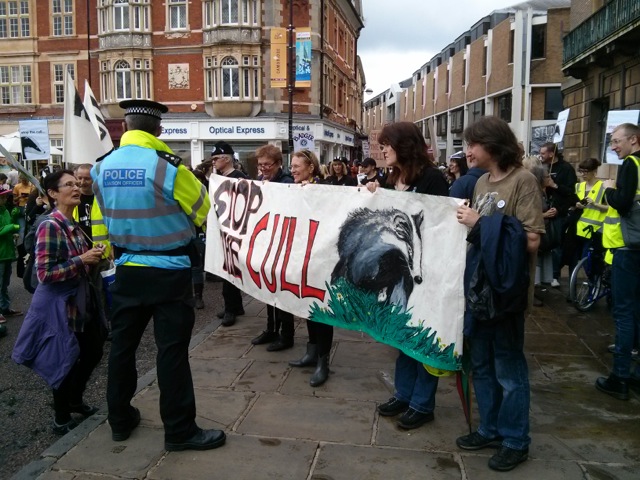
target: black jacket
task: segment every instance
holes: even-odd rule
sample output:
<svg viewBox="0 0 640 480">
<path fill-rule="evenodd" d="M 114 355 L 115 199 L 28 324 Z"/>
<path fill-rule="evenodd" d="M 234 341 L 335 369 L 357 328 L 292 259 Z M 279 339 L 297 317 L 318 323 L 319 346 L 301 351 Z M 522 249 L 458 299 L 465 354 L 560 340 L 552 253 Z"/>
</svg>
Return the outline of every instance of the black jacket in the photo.
<svg viewBox="0 0 640 480">
<path fill-rule="evenodd" d="M 568 163 L 561 159 L 559 159 L 549 166 L 549 172 L 551 177 L 557 185 L 558 189 L 547 188 L 546 191 L 549 201 L 551 207 L 555 207 L 558 211 L 558 215 L 562 217 L 567 215 L 569 208 L 573 207 L 578 201 L 575 191 L 575 186 L 577 182 L 577 177 L 574 168 Z"/>
<path fill-rule="evenodd" d="M 294 183 L 293 177 L 287 173 L 285 173 L 280 167 L 274 176 L 270 181 L 272 182 L 289 184 Z"/>
<path fill-rule="evenodd" d="M 487 325 L 508 319 L 510 314 L 526 311 L 528 297 L 529 275 L 527 245 L 527 236 L 521 223 L 516 217 L 497 214 L 481 217 L 468 235 L 467 240 L 472 245 L 467 254 L 464 283 L 467 306 L 465 314 L 464 331 L 465 336 L 472 336 L 478 324 Z"/>
<path fill-rule="evenodd" d="M 630 210 L 634 199 L 638 184 L 638 169 L 633 161 L 628 156 L 618 170 L 616 185 L 616 189 L 610 188 L 606 189 L 605 196 L 608 204 L 612 207 L 617 210 L 620 216 L 625 216 Z M 640 158 L 640 151 L 631 154 L 637 158 Z"/>
</svg>

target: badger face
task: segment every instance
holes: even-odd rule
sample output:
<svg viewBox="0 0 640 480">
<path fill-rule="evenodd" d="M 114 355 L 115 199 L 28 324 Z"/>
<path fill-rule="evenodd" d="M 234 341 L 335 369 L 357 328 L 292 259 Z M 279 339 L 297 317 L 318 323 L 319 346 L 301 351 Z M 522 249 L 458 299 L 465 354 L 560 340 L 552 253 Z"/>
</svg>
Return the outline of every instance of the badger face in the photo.
<svg viewBox="0 0 640 480">
<path fill-rule="evenodd" d="M 394 241 L 389 238 L 385 239 L 390 243 L 395 244 L 404 254 L 410 269 L 412 278 L 416 284 L 421 284 L 423 280 L 422 271 L 422 226 L 424 218 L 423 211 L 410 217 L 402 212 L 399 212 L 394 215 L 392 222 L 392 230 L 399 241 Z"/>
</svg>

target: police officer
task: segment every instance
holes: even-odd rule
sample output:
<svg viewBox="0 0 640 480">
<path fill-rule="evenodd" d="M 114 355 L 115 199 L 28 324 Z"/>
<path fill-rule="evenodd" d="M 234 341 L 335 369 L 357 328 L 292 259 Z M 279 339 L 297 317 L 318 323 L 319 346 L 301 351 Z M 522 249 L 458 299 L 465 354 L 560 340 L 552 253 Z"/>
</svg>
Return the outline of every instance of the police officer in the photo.
<svg viewBox="0 0 640 480">
<path fill-rule="evenodd" d="M 234 168 L 234 150 L 229 144 L 223 141 L 220 141 L 215 144 L 211 154 L 211 159 L 214 167 L 217 174 L 233 178 L 249 178 L 246 174 L 239 169 Z M 236 317 L 245 313 L 243 308 L 241 291 L 229 281 L 223 279 L 223 284 L 222 293 L 224 301 L 224 310 L 218 313 L 217 316 L 222 319 L 221 326 L 232 326 L 236 321 Z"/>
<path fill-rule="evenodd" d="M 210 202 L 205 188 L 158 137 L 161 132 L 161 114 L 168 111 L 165 105 L 145 100 L 127 100 L 119 104 L 125 111 L 126 131 L 121 139 L 120 147 L 93 168 L 94 192 L 102 212 L 116 260 L 117 272 L 112 291 L 112 341 L 107 384 L 108 416 L 114 442 L 126 440 L 140 422 L 140 412 L 130 404 L 137 385 L 135 353 L 146 326 L 153 315 L 157 348 L 157 368 L 160 393 L 160 412 L 165 431 L 165 448 L 170 451 L 191 449 L 204 450 L 219 447 L 225 443 L 225 432 L 218 430 L 203 430 L 195 424 L 196 407 L 192 378 L 188 357 L 188 349 L 195 318 L 191 277 L 191 260 L 197 258 L 190 247 L 195 236 L 195 225 L 202 225 L 210 208 Z"/>
<path fill-rule="evenodd" d="M 640 129 L 636 124 L 624 123 L 614 129 L 611 138 L 612 149 L 623 162 L 618 171 L 617 181 L 609 180 L 604 181 L 606 199 L 609 207 L 603 226 L 603 247 L 613 249 L 612 272 L 612 287 L 613 313 L 616 335 L 613 356 L 613 368 L 609 376 L 598 378 L 595 385 L 597 389 L 621 400 L 629 400 L 629 387 L 640 388 L 640 364 L 636 364 L 635 371 L 631 371 L 632 348 L 640 337 L 640 249 L 633 249 L 625 244 L 620 218 L 630 213 L 634 202 L 640 201 Z"/>
</svg>

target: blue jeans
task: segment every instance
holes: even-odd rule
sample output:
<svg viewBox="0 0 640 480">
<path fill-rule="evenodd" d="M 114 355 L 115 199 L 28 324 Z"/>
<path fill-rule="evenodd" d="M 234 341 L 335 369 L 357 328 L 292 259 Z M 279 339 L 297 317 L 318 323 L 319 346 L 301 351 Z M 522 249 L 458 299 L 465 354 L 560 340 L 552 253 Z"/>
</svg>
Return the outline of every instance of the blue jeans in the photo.
<svg viewBox="0 0 640 480">
<path fill-rule="evenodd" d="M 435 396 L 438 384 L 438 377 L 432 375 L 424 368 L 423 364 L 399 351 L 399 355 L 396 361 L 395 376 L 394 383 L 396 391 L 394 397 L 403 402 L 408 403 L 411 408 L 421 413 L 428 413 L 433 412 L 435 405 Z"/>
<path fill-rule="evenodd" d="M 527 365 L 523 350 L 524 338 L 524 313 L 520 313 L 498 324 L 486 326 L 480 324 L 470 340 L 470 351 L 473 381 L 480 418 L 479 433 L 487 438 L 503 437 L 503 446 L 519 450 L 527 448 L 530 443 L 529 430 L 529 415 L 530 393 Z"/>
<path fill-rule="evenodd" d="M 4 261 L 0 261 L 0 311 L 5 311 L 9 310 L 10 306 L 10 298 L 8 292 L 8 287 L 10 282 L 12 270 L 12 260 L 6 260 Z"/>
<path fill-rule="evenodd" d="M 631 372 L 631 351 L 634 345 L 638 345 L 640 340 L 640 250 L 628 250 L 616 249 L 614 253 L 612 267 L 612 293 L 613 307 L 612 311 L 616 330 L 615 343 L 616 347 L 613 356 L 613 368 L 612 373 L 619 377 L 628 378 Z M 636 365 L 634 377 L 640 378 L 640 365 Z"/>
</svg>

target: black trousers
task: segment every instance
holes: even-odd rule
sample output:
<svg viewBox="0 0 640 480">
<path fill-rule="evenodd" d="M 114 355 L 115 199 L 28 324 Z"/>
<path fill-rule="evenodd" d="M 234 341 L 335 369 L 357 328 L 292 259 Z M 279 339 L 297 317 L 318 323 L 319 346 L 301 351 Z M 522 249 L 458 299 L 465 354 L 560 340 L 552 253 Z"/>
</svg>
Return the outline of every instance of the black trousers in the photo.
<svg viewBox="0 0 640 480">
<path fill-rule="evenodd" d="M 222 293 L 224 301 L 224 308 L 226 312 L 229 312 L 234 314 L 238 314 L 243 311 L 242 297 L 241 290 L 228 281 L 223 279 L 223 284 Z"/>
<path fill-rule="evenodd" d="M 188 355 L 188 349 L 195 318 L 193 307 L 193 295 L 190 269 L 172 270 L 144 267 L 118 266 L 112 290 L 112 310 L 111 315 L 112 337 L 107 390 L 109 413 L 108 418 L 113 432 L 127 429 L 130 424 L 133 408 L 129 405 L 137 387 L 137 376 L 135 354 L 141 338 L 149 321 L 153 317 L 154 335 L 158 351 L 156 360 L 158 381 L 160 392 L 160 412 L 165 431 L 165 440 L 171 442 L 183 441 L 197 433 L 195 397 Z"/>
<path fill-rule="evenodd" d="M 334 327 L 323 323 L 306 320 L 309 338 L 309 343 L 317 345 L 317 351 L 319 356 L 323 356 L 329 354 L 331 349 L 333 338 Z"/>
<path fill-rule="evenodd" d="M 75 406 L 83 404 L 83 395 L 88 381 L 92 373 L 102 358 L 105 336 L 98 320 L 87 323 L 83 332 L 74 332 L 79 346 L 79 357 L 59 387 L 53 390 L 54 408 L 57 423 L 67 423 L 70 419 L 70 404 Z"/>
<path fill-rule="evenodd" d="M 277 308 L 271 305 L 267 305 L 267 331 L 278 333 L 281 331 L 282 338 L 293 339 L 294 333 L 294 316 L 290 313 Z"/>
</svg>

